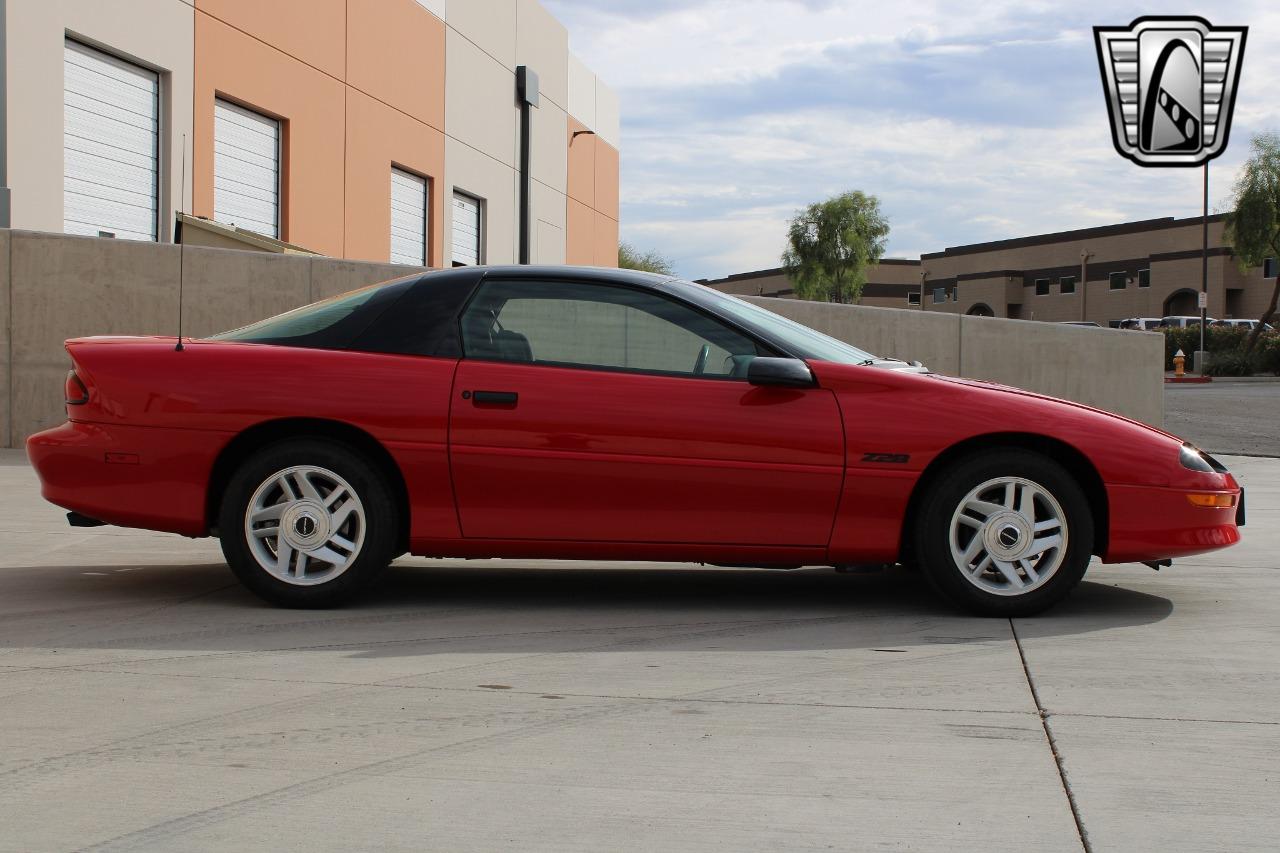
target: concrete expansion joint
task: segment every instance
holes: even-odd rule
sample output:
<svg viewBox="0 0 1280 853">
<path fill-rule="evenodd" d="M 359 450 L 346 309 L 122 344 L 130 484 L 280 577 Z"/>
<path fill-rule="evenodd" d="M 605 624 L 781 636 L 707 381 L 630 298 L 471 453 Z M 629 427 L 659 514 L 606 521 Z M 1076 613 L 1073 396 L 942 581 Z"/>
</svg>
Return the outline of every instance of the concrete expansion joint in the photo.
<svg viewBox="0 0 1280 853">
<path fill-rule="evenodd" d="M 1044 707 L 1035 684 L 1023 646 L 1014 621 L 1011 617 L 1008 621 L 1012 637 L 1019 655 L 1026 681 L 1041 722 L 1042 728 L 1056 768 L 1077 832 L 1083 853 L 1092 853 L 1092 849 L 1075 796 L 1070 784 L 1064 761 L 1049 723 L 1050 714 Z"/>
</svg>

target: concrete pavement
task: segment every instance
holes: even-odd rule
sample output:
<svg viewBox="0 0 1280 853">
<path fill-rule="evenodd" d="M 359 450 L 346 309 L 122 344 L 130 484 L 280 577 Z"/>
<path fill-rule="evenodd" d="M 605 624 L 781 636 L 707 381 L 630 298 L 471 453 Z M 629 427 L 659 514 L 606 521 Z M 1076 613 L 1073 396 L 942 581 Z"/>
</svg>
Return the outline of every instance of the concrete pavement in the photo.
<svg viewBox="0 0 1280 853">
<path fill-rule="evenodd" d="M 1273 379 L 1250 381 L 1217 379 L 1207 384 L 1166 384 L 1164 401 L 1165 413 L 1164 429 L 1189 440 L 1212 453 L 1240 453 L 1280 457 L 1280 382 Z"/>
<path fill-rule="evenodd" d="M 911 573 L 852 576 L 825 571 L 755 572 L 673 565 L 401 560 L 370 599 L 341 611 L 301 612 L 266 608 L 233 583 L 214 542 L 109 528 L 73 530 L 37 496 L 34 475 L 12 452 L 0 466 L 0 850 L 734 850 L 1273 850 L 1280 831 L 1280 583 L 1280 460 L 1226 458 L 1248 489 L 1250 522 L 1242 545 L 1155 573 L 1140 566 L 1095 567 L 1068 603 L 1035 620 L 987 620 L 957 615 L 928 595 Z"/>
</svg>

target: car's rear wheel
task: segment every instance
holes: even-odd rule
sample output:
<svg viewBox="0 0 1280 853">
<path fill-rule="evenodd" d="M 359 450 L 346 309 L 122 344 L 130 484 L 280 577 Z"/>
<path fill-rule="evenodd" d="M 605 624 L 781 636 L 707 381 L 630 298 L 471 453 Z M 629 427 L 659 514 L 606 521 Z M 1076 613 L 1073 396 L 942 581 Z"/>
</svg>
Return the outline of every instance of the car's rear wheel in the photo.
<svg viewBox="0 0 1280 853">
<path fill-rule="evenodd" d="M 958 604 L 981 615 L 1013 617 L 1031 615 L 1059 602 L 1077 585 L 1087 569 L 1093 546 L 1093 518 L 1083 490 L 1063 467 L 1045 456 L 1025 450 L 1010 449 L 989 451 L 958 461 L 940 475 L 921 505 L 915 532 L 915 551 L 933 587 Z"/>
<path fill-rule="evenodd" d="M 219 522 L 222 550 L 232 570 L 243 584 L 265 600 L 282 606 L 317 608 L 337 606 L 350 600 L 382 571 L 395 555 L 399 515 L 392 493 L 377 467 L 346 445 L 319 439 L 305 439 L 272 444 L 249 457 L 232 476 L 222 500 Z"/>
</svg>

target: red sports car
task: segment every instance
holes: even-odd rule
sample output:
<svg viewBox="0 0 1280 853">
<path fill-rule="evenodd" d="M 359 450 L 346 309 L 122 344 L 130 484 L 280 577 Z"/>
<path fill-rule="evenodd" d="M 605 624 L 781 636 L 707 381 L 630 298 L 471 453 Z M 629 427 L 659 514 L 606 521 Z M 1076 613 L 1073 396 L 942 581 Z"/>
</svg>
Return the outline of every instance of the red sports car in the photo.
<svg viewBox="0 0 1280 853">
<path fill-rule="evenodd" d="M 736 566 L 915 564 L 942 593 L 973 611 L 1001 616 L 1031 614 L 1061 599 L 1079 582 L 1090 560 L 1157 563 L 1234 544 L 1243 518 L 1242 491 L 1220 463 L 1170 434 L 1093 408 L 987 383 L 945 377 L 861 351 L 751 304 L 684 280 L 627 271 L 528 267 L 436 271 L 365 288 L 207 339 L 87 337 L 66 343 L 74 367 L 65 381 L 69 422 L 31 437 L 27 446 L 48 500 L 69 510 L 72 525 L 112 524 L 220 538 L 227 561 L 243 583 L 269 602 L 322 608 L 349 600 L 397 556 L 695 561 Z"/>
</svg>

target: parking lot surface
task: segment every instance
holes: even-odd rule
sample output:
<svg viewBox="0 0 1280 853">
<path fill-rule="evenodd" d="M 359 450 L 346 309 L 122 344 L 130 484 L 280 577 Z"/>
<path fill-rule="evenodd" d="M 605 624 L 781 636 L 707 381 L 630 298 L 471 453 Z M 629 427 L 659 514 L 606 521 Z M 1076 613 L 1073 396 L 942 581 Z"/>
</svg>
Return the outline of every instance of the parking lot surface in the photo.
<svg viewBox="0 0 1280 853">
<path fill-rule="evenodd" d="M 1208 384 L 1166 384 L 1165 389 L 1165 429 L 1189 440 L 1212 453 L 1239 453 L 1280 457 L 1280 380 L 1234 381 L 1219 378 Z"/>
<path fill-rule="evenodd" d="M 1242 545 L 1154 572 L 1142 566 L 1096 566 L 1070 600 L 1041 618 L 1010 621 L 959 616 L 930 596 L 912 573 L 840 575 L 828 570 L 770 572 L 677 565 L 400 560 L 371 597 L 347 610 L 308 613 L 267 608 L 234 584 L 214 542 L 111 528 L 68 530 L 59 510 L 40 501 L 34 476 L 19 453 L 6 454 L 0 472 L 0 850 L 689 850 L 878 849 L 1006 851 L 1273 850 L 1280 833 L 1280 460 L 1225 458 L 1249 490 L 1249 524 Z"/>
</svg>

